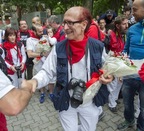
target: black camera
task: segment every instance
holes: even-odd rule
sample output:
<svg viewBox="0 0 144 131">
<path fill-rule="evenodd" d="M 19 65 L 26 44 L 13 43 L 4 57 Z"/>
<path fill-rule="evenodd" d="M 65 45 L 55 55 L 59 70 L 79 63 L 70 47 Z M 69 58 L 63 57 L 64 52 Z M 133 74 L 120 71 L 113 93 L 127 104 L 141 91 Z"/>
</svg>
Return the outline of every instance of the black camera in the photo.
<svg viewBox="0 0 144 131">
<path fill-rule="evenodd" d="M 22 78 L 22 74 L 21 69 L 20 67 L 22 66 L 16 66 L 15 69 L 17 70 L 17 74 L 18 78 Z"/>
<path fill-rule="evenodd" d="M 77 108 L 79 105 L 83 103 L 83 94 L 86 89 L 85 82 L 84 81 L 80 79 L 72 78 L 69 83 L 68 87 L 69 89 L 73 89 L 73 93 L 71 99 L 71 105 L 73 108 Z"/>
</svg>

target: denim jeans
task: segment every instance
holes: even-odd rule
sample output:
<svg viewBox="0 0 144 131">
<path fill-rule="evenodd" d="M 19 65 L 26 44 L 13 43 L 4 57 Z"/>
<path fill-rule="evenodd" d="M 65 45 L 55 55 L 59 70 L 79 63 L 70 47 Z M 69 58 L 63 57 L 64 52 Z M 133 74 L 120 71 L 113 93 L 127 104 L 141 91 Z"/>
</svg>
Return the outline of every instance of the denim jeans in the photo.
<svg viewBox="0 0 144 131">
<path fill-rule="evenodd" d="M 140 101 L 140 113 L 137 120 L 137 126 L 140 130 L 144 131 L 144 82 L 140 81 L 142 80 L 138 80 L 136 79 L 133 78 L 129 79 L 125 79 L 123 80 L 122 91 L 124 106 L 124 116 L 126 120 L 130 122 L 134 120 L 134 97 L 136 93 L 136 91 L 138 92 Z"/>
</svg>

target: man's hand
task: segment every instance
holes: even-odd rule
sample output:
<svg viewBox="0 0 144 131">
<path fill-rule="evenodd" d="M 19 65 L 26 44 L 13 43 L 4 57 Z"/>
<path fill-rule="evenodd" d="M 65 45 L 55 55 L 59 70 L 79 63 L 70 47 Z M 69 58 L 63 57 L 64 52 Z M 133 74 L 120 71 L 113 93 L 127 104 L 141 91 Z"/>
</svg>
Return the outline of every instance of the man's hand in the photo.
<svg viewBox="0 0 144 131">
<path fill-rule="evenodd" d="M 45 51 L 41 52 L 41 55 L 47 57 L 49 55 L 50 51 Z"/>
<path fill-rule="evenodd" d="M 34 93 L 36 89 L 37 85 L 38 84 L 36 79 L 32 79 L 30 80 L 23 80 L 21 86 L 22 89 L 27 90 L 31 93 Z"/>
<path fill-rule="evenodd" d="M 22 71 L 24 68 L 24 63 L 21 63 L 21 67 L 20 67 Z"/>
<path fill-rule="evenodd" d="M 110 75 L 109 75 L 106 77 L 103 76 L 105 75 L 101 75 L 99 79 L 100 83 L 105 84 L 107 84 L 113 81 L 114 80 L 114 76 Z"/>
<path fill-rule="evenodd" d="M 16 70 L 14 65 L 10 67 L 11 70 L 15 72 L 17 72 L 17 70 Z"/>
</svg>

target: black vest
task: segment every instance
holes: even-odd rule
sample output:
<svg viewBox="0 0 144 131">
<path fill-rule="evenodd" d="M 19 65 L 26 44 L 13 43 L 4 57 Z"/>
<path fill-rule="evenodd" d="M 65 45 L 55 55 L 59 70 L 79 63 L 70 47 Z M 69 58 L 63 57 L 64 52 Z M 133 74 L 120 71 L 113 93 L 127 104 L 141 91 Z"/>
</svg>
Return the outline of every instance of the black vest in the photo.
<svg viewBox="0 0 144 131">
<path fill-rule="evenodd" d="M 70 98 L 68 91 L 68 59 L 67 55 L 66 50 L 67 39 L 63 40 L 65 41 L 62 41 L 56 45 L 57 61 L 57 80 L 56 85 L 54 89 L 54 97 L 52 101 L 53 101 L 55 109 L 60 111 L 67 110 L 69 106 L 69 102 Z M 88 41 L 89 46 L 88 46 L 90 54 L 90 71 L 91 75 L 93 72 L 98 72 L 98 71 L 102 66 L 102 57 L 103 47 L 104 47 L 103 43 L 99 41 L 92 38 L 89 38 Z M 101 85 L 104 87 L 102 89 L 101 87 L 98 93 L 94 98 L 94 102 L 97 106 L 101 106 L 105 104 L 108 100 L 108 94 L 109 94 L 106 86 L 105 85 Z"/>
</svg>

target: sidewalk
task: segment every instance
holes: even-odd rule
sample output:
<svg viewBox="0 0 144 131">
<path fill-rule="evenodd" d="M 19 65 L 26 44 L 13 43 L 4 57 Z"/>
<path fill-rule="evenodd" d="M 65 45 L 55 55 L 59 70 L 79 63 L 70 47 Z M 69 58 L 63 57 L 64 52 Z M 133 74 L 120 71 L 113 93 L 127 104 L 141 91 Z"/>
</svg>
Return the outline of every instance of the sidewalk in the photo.
<svg viewBox="0 0 144 131">
<path fill-rule="evenodd" d="M 49 99 L 47 97 L 45 102 L 42 104 L 39 103 L 39 92 L 37 91 L 32 98 L 27 108 L 22 113 L 17 116 L 7 117 L 8 130 L 11 131 L 63 131 L 63 130 L 60 123 L 58 118 L 58 114 L 53 107 L 53 105 Z M 113 113 L 109 111 L 107 105 L 105 105 L 103 109 L 104 109 L 106 115 L 105 116 L 98 124 L 97 129 L 97 131 L 118 131 L 117 129 L 117 125 L 121 122 L 123 121 L 123 107 L 122 100 L 120 100 L 121 104 L 118 105 L 118 112 L 117 114 L 113 114 Z M 134 127 L 126 130 L 127 131 L 135 131 Z"/>
</svg>

